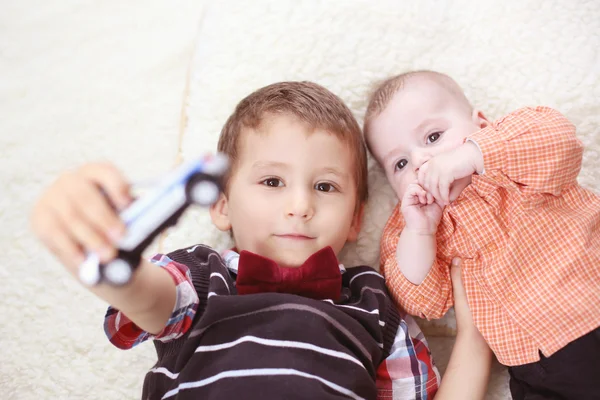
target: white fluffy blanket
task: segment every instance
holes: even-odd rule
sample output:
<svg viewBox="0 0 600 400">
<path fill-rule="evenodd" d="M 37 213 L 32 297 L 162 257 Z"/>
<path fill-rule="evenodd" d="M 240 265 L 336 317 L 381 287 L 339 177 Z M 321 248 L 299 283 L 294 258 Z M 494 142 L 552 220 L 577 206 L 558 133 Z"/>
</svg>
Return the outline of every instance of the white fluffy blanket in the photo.
<svg viewBox="0 0 600 400">
<path fill-rule="evenodd" d="M 587 147 L 581 181 L 585 185 L 600 188 L 600 167 L 598 133 L 600 125 L 600 69 L 599 47 L 600 10 L 590 1 L 530 1 L 512 0 L 500 2 L 444 1 L 365 1 L 359 0 L 325 2 L 314 0 L 291 2 L 260 0 L 247 7 L 242 1 L 217 2 L 208 10 L 200 33 L 193 64 L 188 110 L 189 123 L 181 145 L 185 157 L 215 148 L 220 127 L 238 100 L 256 88 L 280 80 L 313 80 L 326 86 L 342 97 L 361 120 L 365 111 L 367 95 L 374 82 L 393 74 L 413 69 L 432 69 L 448 73 L 462 85 L 473 103 L 493 119 L 518 107 L 541 104 L 555 107 L 567 115 L 579 128 L 579 135 Z M 396 201 L 379 169 L 371 161 L 370 196 L 364 228 L 357 243 L 346 247 L 343 258 L 348 265 L 363 263 L 378 266 L 379 236 L 387 217 Z M 202 225 L 201 240 L 219 246 L 228 245 L 228 237 L 211 228 L 206 216 L 179 233 L 184 241 Z M 433 334 L 453 333 L 453 320 L 450 316 L 441 321 L 425 323 L 426 332 Z"/>
<path fill-rule="evenodd" d="M 154 352 L 151 344 L 124 353 L 113 348 L 104 340 L 101 325 L 105 305 L 85 292 L 29 235 L 26 218 L 33 199 L 62 169 L 100 158 L 114 160 L 131 178 L 150 178 L 174 165 L 178 152 L 185 158 L 214 149 L 221 125 L 239 99 L 260 86 L 281 80 L 313 80 L 326 86 L 346 100 L 360 120 L 365 110 L 367 92 L 373 82 L 394 73 L 420 68 L 440 70 L 455 77 L 473 102 L 493 118 L 523 105 L 542 104 L 556 107 L 573 120 L 587 148 L 580 183 L 598 190 L 600 181 L 600 101 L 600 9 L 596 0 L 375 1 L 359 0 L 215 1 L 206 11 L 193 52 L 186 108 L 187 128 L 179 133 L 180 98 L 186 87 L 186 68 L 202 5 L 196 0 L 126 0 L 116 3 L 91 0 L 79 2 L 47 3 L 28 0 L 7 3 L 0 15 L 0 238 L 4 251 L 0 267 L 0 320 L 0 386 L 5 399 L 138 399 L 144 372 L 153 364 Z M 345 249 L 344 262 L 377 265 L 379 234 L 395 201 L 380 172 L 373 166 L 370 174 L 371 200 L 367 211 L 365 227 L 358 243 Z M 214 231 L 205 212 L 194 210 L 160 243 L 165 250 L 202 241 L 220 247 L 228 245 L 227 237 Z M 504 369 L 495 364 L 488 399 L 509 399 Z M 431 338 L 434 355 L 443 369 L 452 345 L 452 337 Z M 441 324 L 427 327 L 433 333 L 452 331 L 451 318 Z"/>
<path fill-rule="evenodd" d="M 600 138 L 597 133 L 600 127 L 600 57 L 600 11 L 594 1 L 525 1 L 519 0 L 474 2 L 465 0 L 443 1 L 369 1 L 363 0 L 329 1 L 307 0 L 285 2 L 270 0 L 253 1 L 252 7 L 241 1 L 217 2 L 208 10 L 201 28 L 192 67 L 187 114 L 189 123 L 181 144 L 184 158 L 215 149 L 220 127 L 239 100 L 256 88 L 279 80 L 312 80 L 324 85 L 342 97 L 362 122 L 368 93 L 375 82 L 392 74 L 414 69 L 431 69 L 448 73 L 462 85 L 471 101 L 493 119 L 518 107 L 542 104 L 558 108 L 579 127 L 579 135 L 587 147 L 581 181 L 586 186 L 600 188 Z M 379 239 L 382 228 L 396 201 L 379 169 L 370 161 L 370 197 L 363 230 L 357 243 L 347 246 L 342 257 L 346 265 L 366 264 L 378 266 Z M 230 245 L 228 236 L 211 227 L 207 214 L 199 211 L 191 215 L 165 242 L 170 247 L 188 242 L 192 238 L 221 247 Z M 431 335 L 446 335 L 454 333 L 454 321 L 451 313 L 441 321 L 422 321 L 425 332 Z M 505 394 L 505 376 L 496 370 L 490 393 Z"/>
</svg>

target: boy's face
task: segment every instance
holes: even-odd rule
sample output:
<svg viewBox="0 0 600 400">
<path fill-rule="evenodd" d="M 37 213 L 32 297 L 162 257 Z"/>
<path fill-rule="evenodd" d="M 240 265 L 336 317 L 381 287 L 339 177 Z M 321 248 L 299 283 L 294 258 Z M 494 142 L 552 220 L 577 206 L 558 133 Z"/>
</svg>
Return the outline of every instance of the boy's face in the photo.
<svg viewBox="0 0 600 400">
<path fill-rule="evenodd" d="M 368 139 L 371 151 L 376 159 L 383 168 L 390 183 L 399 199 L 402 199 L 408 185 L 417 182 L 417 171 L 427 161 L 437 155 L 461 146 L 467 137 L 487 124 L 485 117 L 478 110 L 472 111 L 467 103 L 460 101 L 455 94 L 433 80 L 424 78 L 415 78 L 407 81 L 405 87 L 396 93 L 384 111 L 370 122 Z M 456 182 L 465 186 L 469 182 Z"/>
<path fill-rule="evenodd" d="M 349 148 L 334 135 L 322 130 L 311 131 L 299 120 L 284 114 L 267 117 L 257 130 L 248 129 L 242 132 L 238 150 L 239 158 L 229 184 L 228 197 L 223 196 L 211 210 L 211 215 L 216 226 L 222 230 L 232 229 L 236 247 L 240 250 L 247 250 L 269 258 L 286 267 L 298 267 L 312 254 L 327 246 L 331 246 L 337 255 L 347 240 L 355 240 L 360 229 L 360 211 L 355 213 L 357 198 L 353 162 Z"/>
</svg>

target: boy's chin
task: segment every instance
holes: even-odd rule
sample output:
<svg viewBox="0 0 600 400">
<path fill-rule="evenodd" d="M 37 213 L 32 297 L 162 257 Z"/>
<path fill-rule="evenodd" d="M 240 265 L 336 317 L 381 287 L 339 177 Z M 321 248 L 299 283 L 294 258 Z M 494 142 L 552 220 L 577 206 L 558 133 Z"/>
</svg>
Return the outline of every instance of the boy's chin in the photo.
<svg viewBox="0 0 600 400">
<path fill-rule="evenodd" d="M 301 251 L 297 250 L 292 251 L 284 249 L 279 249 L 273 257 L 268 257 L 275 261 L 279 266 L 287 268 L 298 268 L 303 265 L 306 260 L 318 250 L 306 249 Z"/>
</svg>

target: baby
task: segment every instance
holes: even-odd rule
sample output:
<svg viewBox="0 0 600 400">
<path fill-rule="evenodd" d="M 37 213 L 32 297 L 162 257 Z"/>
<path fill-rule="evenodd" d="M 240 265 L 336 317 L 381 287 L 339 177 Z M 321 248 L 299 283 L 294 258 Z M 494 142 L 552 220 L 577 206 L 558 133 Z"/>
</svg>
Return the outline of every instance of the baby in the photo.
<svg viewBox="0 0 600 400">
<path fill-rule="evenodd" d="M 574 126 L 559 112 L 546 107 L 520 109 L 492 123 L 481 111 L 473 108 L 456 82 L 446 75 L 430 71 L 415 71 L 387 79 L 376 89 L 369 102 L 364 132 L 368 147 L 384 171 L 400 202 L 383 229 L 381 268 L 395 301 L 411 314 L 430 319 L 442 317 L 452 305 L 452 289 L 448 266 L 453 257 L 463 258 L 462 276 L 475 323 L 500 362 L 510 367 L 510 387 L 514 398 L 600 398 L 600 219 L 600 197 L 578 185 L 576 179 L 580 170 L 583 148 L 576 136 Z"/>
<path fill-rule="evenodd" d="M 105 331 L 111 343 L 124 350 L 152 338 L 159 360 L 144 378 L 143 399 L 240 399 L 328 399 L 341 398 L 364 399 L 383 398 L 416 399 L 432 398 L 438 388 L 439 376 L 424 338 L 413 319 L 397 311 L 379 274 L 370 267 L 341 268 L 336 257 L 346 242 L 355 240 L 360 230 L 364 203 L 367 196 L 367 155 L 360 128 L 349 110 L 339 98 L 321 86 L 306 82 L 282 82 L 259 89 L 241 101 L 223 128 L 217 149 L 229 157 L 232 165 L 225 182 L 225 192 L 209 211 L 215 227 L 231 233 L 236 247 L 223 255 L 207 246 L 195 245 L 141 262 L 130 283 L 122 287 L 99 285 L 90 290 L 111 305 L 105 317 Z M 116 256 L 115 242 L 126 229 L 109 203 L 121 208 L 131 202 L 127 180 L 109 164 L 90 164 L 59 178 L 42 196 L 33 211 L 32 226 L 40 238 L 74 275 L 86 249 L 96 251 L 104 263 Z M 440 389 L 440 400 L 480 396 L 487 380 L 490 355 L 470 316 L 465 296 L 457 295 L 457 311 L 463 317 L 446 382 Z M 466 375 L 473 378 L 470 388 L 460 382 Z M 233 253 L 239 263 L 227 263 Z"/>
</svg>

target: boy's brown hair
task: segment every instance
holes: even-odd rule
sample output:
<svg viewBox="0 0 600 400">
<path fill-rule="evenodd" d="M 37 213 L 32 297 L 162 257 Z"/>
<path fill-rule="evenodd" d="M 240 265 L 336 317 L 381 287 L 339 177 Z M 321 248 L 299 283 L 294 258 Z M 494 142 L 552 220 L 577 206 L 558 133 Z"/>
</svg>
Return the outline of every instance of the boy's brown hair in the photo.
<svg viewBox="0 0 600 400">
<path fill-rule="evenodd" d="M 227 155 L 231 163 L 231 172 L 235 171 L 238 158 L 238 149 L 241 135 L 244 129 L 255 129 L 259 128 L 264 119 L 270 115 L 287 114 L 295 117 L 305 123 L 312 129 L 322 129 L 334 135 L 349 146 L 355 162 L 354 178 L 357 185 L 357 207 L 367 199 L 367 154 L 360 127 L 350 110 L 339 97 L 320 85 L 310 82 L 297 82 L 291 81 L 272 84 L 257 90 L 239 102 L 233 113 L 226 122 L 221 131 L 218 144 L 218 151 Z M 227 177 L 224 184 L 227 191 Z"/>
</svg>

